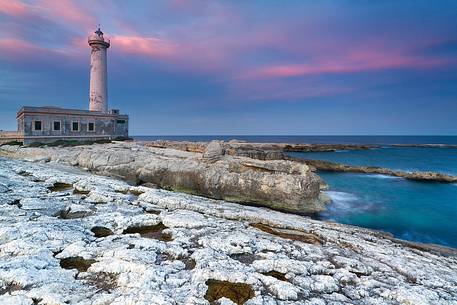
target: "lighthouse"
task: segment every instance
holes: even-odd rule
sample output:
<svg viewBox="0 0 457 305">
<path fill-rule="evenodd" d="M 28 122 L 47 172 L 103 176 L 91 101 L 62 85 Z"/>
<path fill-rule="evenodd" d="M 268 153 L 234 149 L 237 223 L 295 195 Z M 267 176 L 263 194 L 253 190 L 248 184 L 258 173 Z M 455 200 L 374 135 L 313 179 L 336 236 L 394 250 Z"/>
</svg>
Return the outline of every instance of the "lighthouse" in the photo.
<svg viewBox="0 0 457 305">
<path fill-rule="evenodd" d="M 117 108 L 108 110 L 107 91 L 107 50 L 110 46 L 110 41 L 103 37 L 103 32 L 99 29 L 88 36 L 88 43 L 91 48 L 90 89 L 90 97 L 89 110 L 65 108 L 50 106 L 22 106 L 17 113 L 17 122 L 18 130 L 14 132 L 0 132 L 0 143 L 15 141 L 21 142 L 25 145 L 36 143 L 54 143 L 70 141 L 89 142 L 102 140 L 127 139 L 129 130 L 129 116 L 121 113 Z"/>
<path fill-rule="evenodd" d="M 107 80 L 107 50 L 110 46 L 110 40 L 103 37 L 103 33 L 98 27 L 98 30 L 91 34 L 88 38 L 88 43 L 91 48 L 91 57 L 90 80 L 89 105 L 89 110 L 106 113 L 108 112 Z"/>
</svg>

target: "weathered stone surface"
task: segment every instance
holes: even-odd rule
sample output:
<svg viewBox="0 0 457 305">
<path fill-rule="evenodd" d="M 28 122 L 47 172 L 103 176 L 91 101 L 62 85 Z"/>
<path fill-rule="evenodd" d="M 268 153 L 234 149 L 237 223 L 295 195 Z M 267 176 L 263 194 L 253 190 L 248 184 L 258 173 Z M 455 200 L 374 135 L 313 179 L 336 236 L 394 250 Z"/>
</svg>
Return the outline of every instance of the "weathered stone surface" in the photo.
<svg viewBox="0 0 457 305">
<path fill-rule="evenodd" d="M 273 160 L 284 159 L 285 155 L 280 144 L 249 143 L 238 140 L 232 140 L 228 142 L 217 141 L 222 147 L 226 155 L 252 158 L 262 160 Z M 158 141 L 146 142 L 144 145 L 148 147 L 165 148 L 169 148 L 186 151 L 204 153 L 206 150 L 208 142 L 171 141 L 160 140 Z"/>
<path fill-rule="evenodd" d="M 206 149 L 206 147 L 208 143 L 206 142 L 200 142 L 180 141 L 156 140 L 158 141 L 145 142 L 144 146 L 148 147 L 163 148 L 168 148 L 185 151 L 192 152 L 200 153 L 204 153 Z"/>
<path fill-rule="evenodd" d="M 457 251 L 453 249 L 401 241 L 379 232 L 330 222 L 324 222 L 285 213 L 156 189 L 142 188 L 142 194 L 132 202 L 130 192 L 139 189 L 121 181 L 84 172 L 52 163 L 39 164 L 0 158 L 0 184 L 9 186 L 9 191 L 0 195 L 0 304 L 64 304 L 79 305 L 208 304 L 208 298 L 220 304 L 260 305 L 265 304 L 288 305 L 401 305 L 411 304 L 418 305 L 455 305 L 457 301 Z M 49 192 L 47 187 L 57 182 L 86 186 L 91 192 L 108 195 L 113 200 L 97 206 L 78 194 Z M 64 206 L 79 205 L 81 210 L 95 211 L 83 218 L 65 219 L 51 216 L 47 211 L 55 205 Z M 126 229 L 156 226 L 161 223 L 168 227 L 172 240 L 163 240 L 139 234 L 122 234 Z M 113 234 L 98 239 L 91 230 L 96 226 L 108 227 Z M 13 198 L 21 198 L 25 206 L 7 205 Z M 160 214 L 144 213 L 148 209 L 159 210 Z M 220 284 L 222 291 L 218 293 L 214 284 Z"/>
<path fill-rule="evenodd" d="M 276 159 L 281 155 L 283 151 L 298 152 L 328 152 L 342 150 L 366 150 L 380 147 L 379 145 L 361 144 L 301 144 L 279 143 L 253 143 L 240 140 L 231 140 L 227 142 L 220 141 L 226 150 L 228 154 L 243 156 L 246 156 L 251 153 L 251 157 L 256 154 L 258 154 L 258 159 L 264 159 L 269 154 Z M 146 143 L 146 145 L 151 147 L 170 148 L 188 151 L 199 152 L 204 152 L 208 142 L 173 141 L 161 140 Z"/>
<path fill-rule="evenodd" d="M 304 213 L 313 213 L 325 209 L 325 202 L 320 195 L 321 179 L 309 169 L 307 165 L 297 162 L 285 160 L 270 160 L 266 161 L 236 156 L 224 155 L 225 150 L 220 142 L 213 142 L 203 154 L 177 150 L 152 147 L 146 147 L 137 143 L 123 143 L 61 148 L 55 147 L 41 148 L 21 148 L 5 146 L 1 148 L 10 156 L 32 160 L 48 158 L 52 161 L 74 165 L 103 174 L 125 178 L 138 184 L 151 183 L 165 189 L 193 194 L 218 199 L 264 206 L 280 210 Z M 90 193 L 89 197 L 94 201 L 101 200 L 96 194 Z"/>
</svg>

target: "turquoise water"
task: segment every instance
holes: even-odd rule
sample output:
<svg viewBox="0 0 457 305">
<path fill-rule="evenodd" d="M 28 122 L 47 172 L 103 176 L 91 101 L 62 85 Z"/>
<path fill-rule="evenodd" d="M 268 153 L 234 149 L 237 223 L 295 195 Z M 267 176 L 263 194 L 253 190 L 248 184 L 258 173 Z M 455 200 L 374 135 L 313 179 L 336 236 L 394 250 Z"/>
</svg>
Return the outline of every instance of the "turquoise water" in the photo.
<svg viewBox="0 0 457 305">
<path fill-rule="evenodd" d="M 433 183 L 411 181 L 400 178 L 381 175 L 342 173 L 319 172 L 319 174 L 329 185 L 328 193 L 332 199 L 327 211 L 319 215 L 320 218 L 389 232 L 400 238 L 415 241 L 440 244 L 457 248 L 457 184 Z M 457 149 L 445 148 L 383 148 L 371 150 L 316 153 L 289 153 L 293 156 L 310 159 L 319 159 L 354 165 L 381 166 L 401 170 L 427 170 L 447 173 L 457 175 Z"/>
<path fill-rule="evenodd" d="M 379 166 L 397 170 L 410 171 L 432 171 L 450 174 L 457 175 L 457 148 L 426 148 L 422 147 L 418 148 L 412 147 L 404 148 L 390 147 L 375 149 L 351 151 L 323 152 L 301 153 L 289 153 L 290 155 L 302 158 L 333 161 L 339 163 L 362 166 Z"/>
</svg>

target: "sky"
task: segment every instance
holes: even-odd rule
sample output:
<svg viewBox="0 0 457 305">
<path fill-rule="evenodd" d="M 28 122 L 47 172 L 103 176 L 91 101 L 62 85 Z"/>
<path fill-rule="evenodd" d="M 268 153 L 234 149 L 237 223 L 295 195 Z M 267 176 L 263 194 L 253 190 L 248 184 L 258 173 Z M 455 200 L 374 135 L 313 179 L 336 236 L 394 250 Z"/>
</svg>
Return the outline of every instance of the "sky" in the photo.
<svg viewBox="0 0 457 305">
<path fill-rule="evenodd" d="M 134 135 L 391 135 L 457 135 L 457 1 L 387 0 L 383 1 L 341 0 L 236 1 L 136 0 L 0 0 L 0 130 L 16 130 L 16 113 L 22 105 L 88 109 L 90 51 L 86 37 L 101 24 L 101 29 L 112 42 L 108 52 L 108 94 L 109 106 L 130 115 L 130 133 Z"/>
</svg>

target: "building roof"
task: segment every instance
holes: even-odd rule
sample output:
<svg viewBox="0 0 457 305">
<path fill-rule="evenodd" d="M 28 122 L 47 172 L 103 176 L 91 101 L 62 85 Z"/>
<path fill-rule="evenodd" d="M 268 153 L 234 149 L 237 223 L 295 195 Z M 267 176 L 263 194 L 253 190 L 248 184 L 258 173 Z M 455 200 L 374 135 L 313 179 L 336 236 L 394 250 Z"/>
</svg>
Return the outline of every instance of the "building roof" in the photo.
<svg viewBox="0 0 457 305">
<path fill-rule="evenodd" d="M 34 106 L 23 106 L 17 113 L 17 118 L 26 113 L 43 114 L 69 115 L 78 115 L 91 116 L 114 117 L 123 117 L 128 118 L 128 116 L 126 115 L 111 113 L 107 113 L 87 110 L 77 109 L 71 109 L 49 106 L 38 107 Z"/>
</svg>

